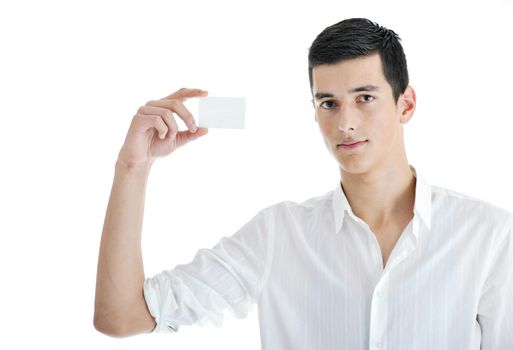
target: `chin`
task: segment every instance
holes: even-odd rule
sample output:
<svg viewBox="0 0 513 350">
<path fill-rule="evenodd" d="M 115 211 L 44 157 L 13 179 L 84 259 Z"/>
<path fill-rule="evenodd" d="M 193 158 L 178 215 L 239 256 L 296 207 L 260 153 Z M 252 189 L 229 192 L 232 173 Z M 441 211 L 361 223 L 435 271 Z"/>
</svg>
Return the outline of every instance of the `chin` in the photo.
<svg viewBox="0 0 513 350">
<path fill-rule="evenodd" d="M 368 168 L 360 167 L 346 167 L 341 165 L 340 168 L 341 171 L 348 174 L 357 175 L 363 174 L 368 172 Z"/>
<path fill-rule="evenodd" d="M 358 157 L 345 157 L 344 159 L 336 158 L 339 165 L 340 170 L 346 173 L 353 174 L 360 174 L 367 173 L 371 169 L 371 165 L 368 159 L 362 159 Z"/>
</svg>

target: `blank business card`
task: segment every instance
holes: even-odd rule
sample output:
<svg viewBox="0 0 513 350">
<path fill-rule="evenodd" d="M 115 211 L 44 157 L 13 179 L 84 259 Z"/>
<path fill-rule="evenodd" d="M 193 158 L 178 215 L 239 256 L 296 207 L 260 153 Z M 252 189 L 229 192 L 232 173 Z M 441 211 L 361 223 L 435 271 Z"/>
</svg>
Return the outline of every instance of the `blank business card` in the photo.
<svg viewBox="0 0 513 350">
<path fill-rule="evenodd" d="M 245 97 L 203 97 L 198 99 L 199 103 L 198 108 L 198 126 L 208 128 L 245 129 Z"/>
</svg>

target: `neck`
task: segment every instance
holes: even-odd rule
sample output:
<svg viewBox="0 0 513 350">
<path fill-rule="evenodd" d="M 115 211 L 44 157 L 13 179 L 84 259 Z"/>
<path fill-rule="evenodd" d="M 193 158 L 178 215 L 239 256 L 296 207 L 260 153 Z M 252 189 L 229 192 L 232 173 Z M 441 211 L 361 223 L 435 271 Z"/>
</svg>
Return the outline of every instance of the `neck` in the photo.
<svg viewBox="0 0 513 350">
<path fill-rule="evenodd" d="M 400 221 L 412 219 L 414 204 L 416 179 L 406 159 L 398 166 L 397 163 L 392 166 L 385 166 L 363 174 L 353 174 L 345 172 L 341 169 L 341 179 L 343 190 L 354 214 L 365 222 L 371 227 L 379 228 Z"/>
</svg>

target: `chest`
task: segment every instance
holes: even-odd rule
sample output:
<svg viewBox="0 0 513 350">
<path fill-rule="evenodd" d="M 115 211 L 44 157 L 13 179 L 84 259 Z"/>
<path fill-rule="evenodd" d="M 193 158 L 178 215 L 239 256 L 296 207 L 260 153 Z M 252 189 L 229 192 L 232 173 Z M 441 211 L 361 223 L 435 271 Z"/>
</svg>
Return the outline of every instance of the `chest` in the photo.
<svg viewBox="0 0 513 350">
<path fill-rule="evenodd" d="M 379 245 L 381 253 L 382 259 L 383 268 L 385 268 L 387 262 L 399 239 L 404 232 L 408 226 L 409 222 L 404 221 L 398 223 L 390 224 L 377 228 L 371 228 L 372 231 Z"/>
<path fill-rule="evenodd" d="M 396 227 L 383 227 L 372 232 L 366 226 L 347 222 L 347 230 L 335 236 L 332 232 L 291 236 L 290 240 L 282 243 L 280 235 L 276 242 L 274 259 L 269 282 L 259 305 L 263 315 L 272 314 L 274 322 L 267 318 L 265 324 L 268 330 L 277 333 L 268 336 L 275 346 L 276 339 L 283 339 L 284 334 L 292 334 L 288 343 L 284 343 L 282 348 L 308 349 L 326 349 L 335 348 L 368 349 L 370 340 L 385 334 L 390 348 L 414 349 L 420 343 L 427 344 L 426 348 L 460 348 L 458 344 L 463 344 L 466 336 L 477 330 L 475 310 L 479 296 L 475 287 L 481 279 L 473 261 L 462 257 L 460 253 L 477 256 L 476 252 L 458 250 L 459 255 L 445 243 L 442 250 L 439 245 L 433 245 L 438 238 L 432 232 L 430 243 L 422 242 L 393 268 L 383 272 L 377 265 L 378 249 L 382 250 L 383 264 L 395 262 L 393 248 L 402 249 L 411 241 L 400 238 L 409 236 L 408 222 Z M 450 243 L 460 248 L 466 240 L 459 241 Z M 466 349 L 480 348 L 471 345 L 465 344 Z"/>
</svg>

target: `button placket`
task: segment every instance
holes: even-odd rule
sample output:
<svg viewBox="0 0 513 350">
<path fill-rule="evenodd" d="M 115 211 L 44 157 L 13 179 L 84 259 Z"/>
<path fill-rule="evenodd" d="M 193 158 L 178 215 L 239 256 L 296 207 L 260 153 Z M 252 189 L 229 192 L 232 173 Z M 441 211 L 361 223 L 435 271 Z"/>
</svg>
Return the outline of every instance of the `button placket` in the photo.
<svg viewBox="0 0 513 350">
<path fill-rule="evenodd" d="M 370 348 L 374 348 L 377 349 L 383 347 L 383 342 L 382 340 L 385 335 L 388 317 L 388 306 L 387 301 L 384 297 L 385 293 L 383 290 L 385 282 L 387 276 L 385 273 L 376 285 L 375 290 L 371 304 L 370 327 Z"/>
</svg>

